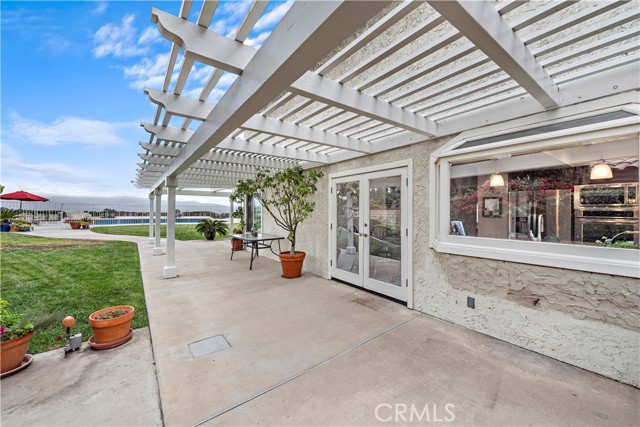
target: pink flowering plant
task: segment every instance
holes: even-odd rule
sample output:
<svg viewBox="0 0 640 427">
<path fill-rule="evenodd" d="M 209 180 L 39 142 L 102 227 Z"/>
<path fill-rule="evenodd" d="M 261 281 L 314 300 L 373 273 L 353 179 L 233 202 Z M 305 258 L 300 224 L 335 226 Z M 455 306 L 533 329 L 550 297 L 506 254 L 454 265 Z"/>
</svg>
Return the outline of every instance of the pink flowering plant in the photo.
<svg viewBox="0 0 640 427">
<path fill-rule="evenodd" d="M 0 299 L 0 340 L 3 342 L 18 338 L 28 334 L 35 329 L 33 322 L 27 321 L 23 314 L 13 313 L 8 309 L 9 304 L 5 299 Z"/>
</svg>

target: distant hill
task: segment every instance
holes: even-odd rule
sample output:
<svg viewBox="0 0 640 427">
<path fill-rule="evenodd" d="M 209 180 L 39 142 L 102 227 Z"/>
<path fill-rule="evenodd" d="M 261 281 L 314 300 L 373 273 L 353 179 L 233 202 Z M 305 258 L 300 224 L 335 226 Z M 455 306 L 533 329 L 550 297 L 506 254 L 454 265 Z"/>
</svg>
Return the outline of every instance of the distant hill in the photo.
<svg viewBox="0 0 640 427">
<path fill-rule="evenodd" d="M 149 199 L 145 198 L 128 196 L 118 197 L 95 197 L 73 196 L 65 196 L 41 194 L 42 196 L 50 199 L 50 201 L 45 203 L 33 202 L 23 202 L 23 209 L 47 210 L 54 209 L 58 209 L 60 204 L 64 204 L 65 211 L 86 206 L 87 207 L 79 210 L 100 210 L 104 208 L 112 208 L 117 210 L 136 211 L 144 212 L 148 211 Z M 183 201 L 177 200 L 177 208 L 183 211 L 187 210 L 192 211 L 199 210 L 220 213 L 225 213 L 229 212 L 229 206 L 213 203 L 205 203 L 194 201 Z M 7 207 L 16 208 L 18 206 L 9 206 L 20 202 L 3 200 L 2 205 Z M 163 196 L 162 201 L 163 211 L 167 208 L 166 196 Z"/>
</svg>

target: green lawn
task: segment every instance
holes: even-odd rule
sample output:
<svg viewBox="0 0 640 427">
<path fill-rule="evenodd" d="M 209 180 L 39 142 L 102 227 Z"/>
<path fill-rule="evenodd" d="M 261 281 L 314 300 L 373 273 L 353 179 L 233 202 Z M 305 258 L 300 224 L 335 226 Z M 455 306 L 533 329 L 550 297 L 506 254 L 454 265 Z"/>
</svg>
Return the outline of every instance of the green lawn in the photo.
<svg viewBox="0 0 640 427">
<path fill-rule="evenodd" d="M 124 225 L 122 226 L 95 226 L 90 229 L 94 232 L 103 234 L 137 236 L 149 236 L 149 229 L 148 225 Z M 176 224 L 176 240 L 200 240 L 204 239 L 203 235 L 194 231 L 195 224 Z M 166 239 L 166 225 L 161 225 L 161 237 Z"/>
<path fill-rule="evenodd" d="M 92 335 L 88 320 L 89 315 L 94 311 L 113 305 L 133 305 L 136 311 L 132 324 L 133 329 L 148 326 L 148 322 L 140 270 L 139 258 L 136 244 L 128 242 L 51 239 L 20 233 L 1 233 L 0 238 L 0 251 L 2 298 L 10 303 L 12 312 L 29 313 L 35 317 L 53 313 L 58 314 L 56 322 L 47 328 L 37 330 L 29 348 L 28 353 L 37 353 L 64 346 L 64 339 L 55 339 L 66 334 L 60 323 L 65 316 L 70 315 L 75 317 L 77 325 L 71 331 L 82 333 L 84 342 Z"/>
</svg>

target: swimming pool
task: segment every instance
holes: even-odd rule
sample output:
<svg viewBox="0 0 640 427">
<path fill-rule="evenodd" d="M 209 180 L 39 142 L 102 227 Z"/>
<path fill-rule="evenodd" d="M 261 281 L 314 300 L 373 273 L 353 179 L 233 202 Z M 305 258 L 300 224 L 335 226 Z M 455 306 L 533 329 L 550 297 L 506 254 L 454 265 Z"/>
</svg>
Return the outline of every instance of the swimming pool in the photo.
<svg viewBox="0 0 640 427">
<path fill-rule="evenodd" d="M 115 218 L 113 219 L 98 219 L 92 220 L 92 225 L 96 226 L 115 225 L 134 225 L 149 224 L 149 218 Z M 176 221 L 177 224 L 195 224 L 201 222 L 202 218 L 177 218 Z M 167 222 L 166 218 L 161 218 L 161 224 L 166 224 Z"/>
</svg>

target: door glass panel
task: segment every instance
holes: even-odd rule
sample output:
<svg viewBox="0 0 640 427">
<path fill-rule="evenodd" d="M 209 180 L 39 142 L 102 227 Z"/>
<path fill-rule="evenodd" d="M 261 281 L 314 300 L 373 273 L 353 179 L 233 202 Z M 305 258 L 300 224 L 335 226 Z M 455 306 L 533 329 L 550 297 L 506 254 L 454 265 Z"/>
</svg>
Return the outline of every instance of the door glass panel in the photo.
<svg viewBox="0 0 640 427">
<path fill-rule="evenodd" d="M 369 180 L 369 213 L 368 224 L 369 236 L 368 240 L 369 258 L 369 278 L 397 286 L 401 286 L 401 250 L 402 246 L 401 217 L 401 176 L 394 176 Z"/>
<path fill-rule="evenodd" d="M 336 184 L 336 205 L 337 209 L 336 232 L 336 268 L 342 270 L 356 274 L 359 274 L 359 232 L 358 228 L 359 222 L 359 181 L 355 181 Z"/>
</svg>

